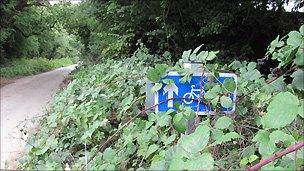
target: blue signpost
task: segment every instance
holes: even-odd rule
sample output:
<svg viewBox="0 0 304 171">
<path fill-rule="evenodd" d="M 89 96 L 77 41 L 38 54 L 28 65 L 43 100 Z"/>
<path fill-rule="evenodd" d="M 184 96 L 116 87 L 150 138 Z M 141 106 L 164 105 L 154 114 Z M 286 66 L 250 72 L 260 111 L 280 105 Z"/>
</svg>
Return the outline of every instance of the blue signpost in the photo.
<svg viewBox="0 0 304 171">
<path fill-rule="evenodd" d="M 155 93 L 155 104 L 160 104 L 156 106 L 156 112 L 165 112 L 171 109 L 176 110 L 176 104 L 187 106 L 191 106 L 192 110 L 196 112 L 198 108 L 198 114 L 201 115 L 208 114 L 212 114 L 212 109 L 207 105 L 202 103 L 198 103 L 197 99 L 199 98 L 200 94 L 200 85 L 202 84 L 203 89 L 201 90 L 204 95 L 204 86 L 207 81 L 208 83 L 208 73 L 202 77 L 202 75 L 198 73 L 193 75 L 190 82 L 182 83 L 181 84 L 180 79 L 184 76 L 182 76 L 176 72 L 169 72 L 167 76 L 162 79 L 170 79 L 174 81 L 174 83 L 169 85 L 164 85 L 159 91 Z M 222 83 L 227 79 L 231 79 L 237 82 L 237 76 L 232 73 L 220 73 L 219 76 L 218 81 Z M 222 111 L 226 113 L 231 113 L 235 111 L 235 102 L 232 108 L 221 108 L 221 112 Z M 236 99 L 236 91 L 231 93 L 229 97 L 230 97 L 234 103 Z M 173 100 L 167 100 L 169 99 L 175 99 Z"/>
</svg>

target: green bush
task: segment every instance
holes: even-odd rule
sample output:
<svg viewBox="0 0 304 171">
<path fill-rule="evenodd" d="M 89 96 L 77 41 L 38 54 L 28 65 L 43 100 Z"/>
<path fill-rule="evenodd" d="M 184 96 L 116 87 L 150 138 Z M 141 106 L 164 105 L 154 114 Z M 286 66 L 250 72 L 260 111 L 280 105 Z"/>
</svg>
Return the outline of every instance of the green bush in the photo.
<svg viewBox="0 0 304 171">
<path fill-rule="evenodd" d="M 67 66 L 73 64 L 72 60 L 68 58 L 52 59 L 51 60 L 44 58 L 35 58 L 31 59 L 25 58 L 20 58 L 22 59 L 17 59 L 13 61 L 10 65 L 6 67 L 2 67 L 0 70 L 0 76 L 2 77 L 6 77 L 23 76 L 36 74 L 42 72 L 51 70 L 60 67 Z"/>
<path fill-rule="evenodd" d="M 219 65 L 210 61 L 217 57 L 218 51 L 200 51 L 200 47 L 193 50 L 184 51 L 181 61 L 174 66 L 163 61 L 160 65 L 159 57 L 148 54 L 144 51 L 137 51 L 132 58 L 121 60 L 106 59 L 100 64 L 80 69 L 73 77 L 75 78 L 63 91 L 56 95 L 48 115 L 41 120 L 39 130 L 29 137 L 25 155 L 21 163 L 24 170 L 62 170 L 68 166 L 73 170 L 82 170 L 86 167 L 90 170 L 227 170 L 243 170 L 292 145 L 303 142 L 303 108 L 304 102 L 303 95 L 303 67 L 301 50 L 298 56 L 295 52 L 303 47 L 304 25 L 297 31 L 293 31 L 286 36 L 274 40 L 270 45 L 266 56 L 275 59 L 279 59 L 281 69 L 291 65 L 295 66 L 292 74 L 293 80 L 291 84 L 285 83 L 284 78 L 292 73 L 290 69 L 276 77 L 272 74 L 267 76 L 260 73 L 255 62 L 235 61 L 228 65 Z M 204 116 L 193 133 L 188 134 L 187 125 L 196 115 L 190 108 L 179 106 L 177 111 L 170 110 L 166 112 L 139 112 L 145 109 L 144 103 L 146 78 L 155 83 L 153 90 L 160 89 L 165 81 L 158 80 L 169 71 L 175 70 L 185 76 L 180 81 L 187 81 L 192 75 L 193 71 L 181 68 L 181 63 L 188 61 L 203 62 L 207 71 L 215 78 L 219 71 L 232 71 L 238 75 L 238 85 L 232 84 L 226 81 L 222 84 L 211 81 L 205 84 L 204 102 L 211 105 L 217 115 Z M 295 153 L 284 156 L 262 168 L 266 170 L 303 170 L 304 162 L 302 149 Z M 226 97 L 228 93 L 237 90 L 236 112 L 230 115 L 224 114 L 218 110 L 222 107 L 231 107 L 232 103 Z M 161 59 L 169 57 L 165 54 Z"/>
</svg>

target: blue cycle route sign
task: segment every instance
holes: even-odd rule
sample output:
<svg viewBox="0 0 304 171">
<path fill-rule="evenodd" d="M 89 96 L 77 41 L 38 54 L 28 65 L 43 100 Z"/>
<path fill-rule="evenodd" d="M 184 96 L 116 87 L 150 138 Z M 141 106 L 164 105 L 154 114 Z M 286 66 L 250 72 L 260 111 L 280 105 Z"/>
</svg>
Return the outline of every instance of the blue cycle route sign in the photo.
<svg viewBox="0 0 304 171">
<path fill-rule="evenodd" d="M 158 104 L 155 109 L 156 112 L 165 112 L 171 109 L 176 110 L 176 104 L 184 106 L 188 106 L 192 108 L 192 110 L 196 112 L 198 108 L 198 114 L 201 115 L 208 114 L 212 114 L 212 110 L 210 106 L 202 103 L 198 103 L 198 99 L 200 95 L 200 84 L 204 88 L 205 83 L 208 82 L 208 74 L 206 74 L 202 77 L 201 73 L 197 73 L 193 74 L 190 82 L 182 83 L 181 84 L 180 79 L 184 76 L 182 76 L 176 72 L 170 72 L 162 79 L 170 79 L 174 81 L 174 83 L 167 85 L 164 84 L 160 90 L 155 93 L 155 101 L 154 99 L 155 104 Z M 231 79 L 237 82 L 237 76 L 232 73 L 220 73 L 218 80 L 221 84 L 227 79 Z M 228 96 L 234 101 L 233 107 L 229 108 L 221 108 L 221 111 L 227 113 L 231 113 L 235 111 L 236 90 Z M 201 90 L 204 96 L 204 89 Z M 160 103 L 164 101 L 166 103 Z M 172 99 L 174 100 L 167 100 Z"/>
</svg>

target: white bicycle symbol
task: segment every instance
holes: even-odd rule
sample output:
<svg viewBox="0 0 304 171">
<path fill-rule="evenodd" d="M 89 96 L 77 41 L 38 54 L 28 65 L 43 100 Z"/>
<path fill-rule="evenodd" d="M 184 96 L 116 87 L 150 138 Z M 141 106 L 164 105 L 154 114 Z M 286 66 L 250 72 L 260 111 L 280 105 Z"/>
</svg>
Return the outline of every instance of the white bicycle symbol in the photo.
<svg viewBox="0 0 304 171">
<path fill-rule="evenodd" d="M 191 85 L 191 91 L 187 93 L 185 93 L 183 97 L 185 99 L 183 100 L 185 104 L 189 104 L 188 105 L 192 103 L 195 98 L 199 98 L 200 95 L 200 89 L 195 89 L 195 87 L 194 89 L 195 85 Z M 203 95 L 205 92 L 203 89 L 202 91 Z M 198 94 L 194 93 L 195 92 L 199 92 Z"/>
</svg>

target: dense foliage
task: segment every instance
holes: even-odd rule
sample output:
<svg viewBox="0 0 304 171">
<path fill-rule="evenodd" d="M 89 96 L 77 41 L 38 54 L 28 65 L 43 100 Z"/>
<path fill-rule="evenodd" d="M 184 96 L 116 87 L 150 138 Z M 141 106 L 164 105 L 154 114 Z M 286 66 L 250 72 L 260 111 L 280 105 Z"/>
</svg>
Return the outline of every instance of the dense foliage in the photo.
<svg viewBox="0 0 304 171">
<path fill-rule="evenodd" d="M 228 65 L 220 65 L 211 62 L 216 56 L 218 52 L 210 51 L 201 51 L 199 47 L 194 50 L 185 51 L 180 61 L 172 68 L 169 61 L 164 63 L 163 59 L 170 57 L 166 54 L 162 56 L 150 55 L 144 47 L 135 52 L 131 58 L 120 60 L 107 59 L 101 64 L 82 68 L 79 72 L 74 75 L 74 80 L 60 93 L 56 96 L 53 105 L 47 117 L 41 120 L 41 126 L 37 132 L 28 139 L 27 153 L 22 162 L 22 168 L 27 169 L 60 169 L 69 168 L 73 169 L 108 170 L 118 169 L 155 170 L 183 170 L 242 169 L 298 142 L 303 142 L 303 120 L 304 116 L 303 81 L 303 63 L 304 25 L 297 31 L 292 31 L 286 36 L 277 38 L 269 45 L 266 56 L 279 61 L 282 73 L 278 74 L 262 75 L 257 69 L 257 63 L 235 61 Z M 217 114 L 202 116 L 201 121 L 191 133 L 186 125 L 199 116 L 189 108 L 180 106 L 177 111 L 170 110 L 164 113 L 144 112 L 145 91 L 145 77 L 156 83 L 153 90 L 159 89 L 158 84 L 170 84 L 170 80 L 159 81 L 167 72 L 173 69 L 184 75 L 183 81 L 187 81 L 194 71 L 181 68 L 182 61 L 199 61 L 205 63 L 205 70 L 216 75 L 219 70 L 232 71 L 238 75 L 238 81 L 237 85 L 230 82 L 220 84 L 216 81 L 209 81 L 202 102 L 212 105 Z M 297 152 L 289 154 L 263 167 L 266 170 L 282 169 L 287 170 L 304 169 L 303 148 Z M 236 89 L 238 96 L 236 113 L 228 115 L 216 110 L 222 107 L 230 108 L 232 104 L 227 95 Z M 285 78 L 292 76 L 292 83 L 284 82 Z M 149 67 L 152 63 L 160 63 L 153 68 Z"/>
<path fill-rule="evenodd" d="M 64 26 L 73 33 L 79 35 L 85 48 L 85 55 L 94 61 L 97 61 L 104 58 L 123 58 L 133 53 L 138 47 L 138 41 L 143 42 L 153 54 L 162 54 L 166 51 L 171 52 L 173 61 L 177 61 L 184 50 L 199 46 L 203 43 L 203 50 L 216 50 L 221 49 L 218 60 L 223 61 L 231 61 L 234 59 L 240 59 L 255 60 L 262 57 L 265 54 L 267 45 L 278 35 L 285 35 L 291 30 L 297 29 L 303 22 L 303 13 L 295 12 L 284 12 L 284 1 L 241 1 L 229 0 L 223 1 L 217 0 L 213 1 L 201 0 L 147 0 L 135 1 L 113 0 L 102 1 L 92 0 L 88 0 L 79 7 L 69 7 L 70 17 Z M 303 6 L 303 2 L 299 1 L 295 1 L 295 9 Z"/>
<path fill-rule="evenodd" d="M 63 19 L 65 15 L 65 10 L 64 5 L 59 5 L 51 6 L 47 5 L 47 1 L 21 0 L 5 0 L 0 2 L 0 56 L 1 64 L 6 64 L 14 58 L 26 57 L 27 58 L 43 57 L 48 59 L 55 58 L 60 58 L 64 57 L 75 58 L 80 55 L 81 43 L 77 40 L 77 36 L 68 33 L 62 26 Z"/>
<path fill-rule="evenodd" d="M 19 57 L 38 58 L 31 60 L 37 67 L 37 61 L 42 65 L 45 60 L 37 57 L 56 58 L 81 56 L 81 60 L 86 61 L 72 77 L 72 80 L 63 91 L 57 94 L 46 116 L 39 121 L 40 125 L 34 133 L 22 128 L 23 134 L 28 135 L 26 154 L 20 162 L 23 169 L 32 170 L 66 169 L 115 170 L 209 170 L 244 169 L 290 146 L 303 141 L 304 79 L 304 61 L 303 52 L 304 38 L 303 13 L 295 12 L 285 12 L 283 7 L 290 0 L 257 0 L 253 1 L 229 0 L 224 1 L 216 0 L 143 0 L 137 1 L 115 0 L 88 0 L 78 5 L 62 3 L 51 6 L 46 0 L 5 0 L 0 2 L 0 50 L 1 64 Z M 158 90 L 165 84 L 170 85 L 173 80 L 163 79 L 167 72 L 174 70 L 183 75 L 181 82 L 189 81 L 194 71 L 182 68 L 182 63 L 190 61 L 204 63 L 204 72 L 211 74 L 210 79 L 204 88 L 206 92 L 198 101 L 209 105 L 215 111 L 215 115 L 199 116 L 188 107 L 178 106 L 178 110 L 157 113 L 145 109 L 154 108 L 145 105 L 146 81 L 154 82 L 153 92 Z M 288 170 L 304 169 L 303 148 L 280 158 L 261 168 L 269 170 L 279 169 Z M 216 78 L 219 72 L 235 72 L 238 76 L 238 83 L 230 82 L 219 83 Z M 220 112 L 220 107 L 229 108 L 234 104 L 228 96 L 232 91 L 237 91 L 236 111 L 230 115 Z M 304 2 L 296 0 L 294 10 L 303 6 Z M 15 66 L 12 72 L 21 72 L 21 66 Z M 259 58 L 258 63 L 252 62 Z"/>
</svg>

